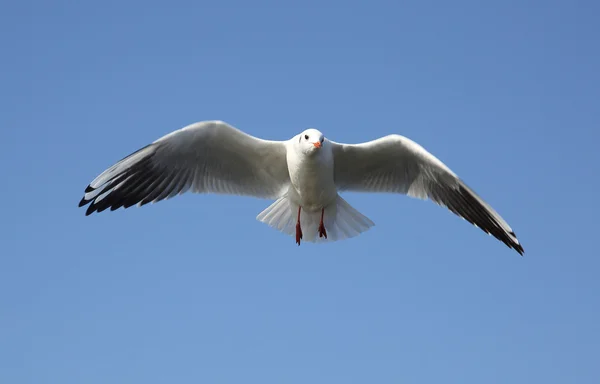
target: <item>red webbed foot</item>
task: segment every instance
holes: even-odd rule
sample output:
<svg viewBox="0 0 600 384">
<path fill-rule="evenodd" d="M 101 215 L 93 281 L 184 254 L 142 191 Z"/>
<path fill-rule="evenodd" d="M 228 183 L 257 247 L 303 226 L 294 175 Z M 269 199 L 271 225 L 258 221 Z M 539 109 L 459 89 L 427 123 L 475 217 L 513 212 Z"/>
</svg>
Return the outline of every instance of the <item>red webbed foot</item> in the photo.
<svg viewBox="0 0 600 384">
<path fill-rule="evenodd" d="M 302 236 L 302 232 L 301 228 L 300 219 L 301 208 L 299 205 L 298 210 L 297 220 L 296 229 L 296 242 L 298 245 L 299 246 L 301 242 Z"/>
<path fill-rule="evenodd" d="M 319 227 L 318 229 L 320 238 L 323 237 L 327 238 L 327 233 L 324 226 L 323 220 L 324 212 L 324 208 L 322 208 L 321 217 Z"/>
</svg>

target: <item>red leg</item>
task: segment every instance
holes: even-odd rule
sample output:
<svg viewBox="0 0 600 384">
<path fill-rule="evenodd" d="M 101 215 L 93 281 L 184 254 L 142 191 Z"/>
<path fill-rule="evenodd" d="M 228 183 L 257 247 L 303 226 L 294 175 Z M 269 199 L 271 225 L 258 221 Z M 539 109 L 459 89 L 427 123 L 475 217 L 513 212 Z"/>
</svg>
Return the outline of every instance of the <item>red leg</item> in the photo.
<svg viewBox="0 0 600 384">
<path fill-rule="evenodd" d="M 319 227 L 319 237 L 323 237 L 327 238 L 327 234 L 324 225 L 323 220 L 324 212 L 324 208 L 322 208 L 321 217 Z"/>
<path fill-rule="evenodd" d="M 300 221 L 301 206 L 298 207 L 298 212 L 296 228 L 296 242 L 299 246 L 300 245 L 300 241 L 302 238 L 302 233 Z"/>
</svg>

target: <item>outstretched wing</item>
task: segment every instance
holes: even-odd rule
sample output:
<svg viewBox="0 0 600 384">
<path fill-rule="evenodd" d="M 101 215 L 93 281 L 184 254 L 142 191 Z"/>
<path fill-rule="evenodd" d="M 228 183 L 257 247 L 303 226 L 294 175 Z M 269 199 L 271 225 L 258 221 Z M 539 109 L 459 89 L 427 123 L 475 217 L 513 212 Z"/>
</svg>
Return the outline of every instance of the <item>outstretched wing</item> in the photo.
<svg viewBox="0 0 600 384">
<path fill-rule="evenodd" d="M 124 158 L 103 172 L 89 184 L 79 206 L 89 205 L 86 215 L 108 209 L 115 210 L 121 207 L 127 208 L 136 204 L 142 205 L 172 197 L 190 190 L 196 193 L 215 193 L 245 195 L 266 198 L 276 198 L 283 194 L 289 184 L 289 177 L 286 159 L 286 150 L 284 142 L 263 140 L 247 134 L 221 121 L 206 121 L 192 124 L 165 136 Z"/>
<path fill-rule="evenodd" d="M 453 172 L 439 160 L 414 141 L 399 135 L 390 135 L 379 139 L 364 143 L 353 145 L 332 142 L 334 157 L 334 175 L 336 186 L 341 190 L 372 192 L 387 192 L 405 194 L 415 198 L 430 199 L 480 228 L 487 233 L 492 235 L 522 255 L 524 251 L 513 230 L 499 214 L 472 190 Z"/>
</svg>

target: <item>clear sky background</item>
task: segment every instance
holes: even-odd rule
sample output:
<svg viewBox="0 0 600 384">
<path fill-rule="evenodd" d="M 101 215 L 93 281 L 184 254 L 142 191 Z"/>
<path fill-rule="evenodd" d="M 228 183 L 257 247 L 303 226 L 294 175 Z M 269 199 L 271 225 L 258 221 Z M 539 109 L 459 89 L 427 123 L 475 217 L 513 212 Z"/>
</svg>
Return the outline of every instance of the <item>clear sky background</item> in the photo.
<svg viewBox="0 0 600 384">
<path fill-rule="evenodd" d="M 109 383 L 600 383 L 600 253 L 597 248 L 600 97 L 599 1 L 241 1 L 30 1 L 1 3 L 0 113 L 2 190 L 0 278 L 0 383 L 104 384 Z M 346 199 L 377 225 L 357 238 L 332 244 L 296 246 L 293 240 L 254 219 L 271 201 L 240 197 L 189 194 L 153 205 L 86 217 L 77 205 L 88 182 L 115 161 L 173 130 L 206 119 L 221 119 L 261 138 L 284 140 L 311 126 L 338 142 L 363 142 L 396 132 L 414 139 L 445 162 L 509 221 L 525 247 L 524 257 L 433 203 L 395 195 L 345 194 Z"/>
</svg>

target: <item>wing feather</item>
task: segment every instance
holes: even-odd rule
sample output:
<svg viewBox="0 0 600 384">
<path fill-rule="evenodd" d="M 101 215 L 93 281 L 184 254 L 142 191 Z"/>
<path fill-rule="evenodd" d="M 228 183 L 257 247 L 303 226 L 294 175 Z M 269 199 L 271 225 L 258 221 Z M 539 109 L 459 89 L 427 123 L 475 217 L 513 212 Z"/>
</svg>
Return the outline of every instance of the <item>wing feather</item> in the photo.
<svg viewBox="0 0 600 384">
<path fill-rule="evenodd" d="M 114 210 L 168 199 L 191 190 L 195 193 L 216 193 L 244 195 L 266 198 L 275 198 L 284 193 L 289 183 L 284 142 L 263 140 L 247 134 L 221 121 L 205 121 L 193 124 L 171 133 L 125 157 L 96 177 L 85 189 L 84 196 L 79 203 L 80 207 L 87 205 L 86 215 L 110 209 Z"/>
<path fill-rule="evenodd" d="M 399 135 L 391 135 L 372 141 L 354 145 L 331 142 L 334 155 L 334 179 L 339 190 L 370 192 L 383 192 L 398 193 L 421 199 L 429 199 L 442 206 L 499 240 L 522 255 L 524 251 L 513 230 L 499 214 L 472 190 L 452 171 L 438 159 L 414 141 Z"/>
</svg>

